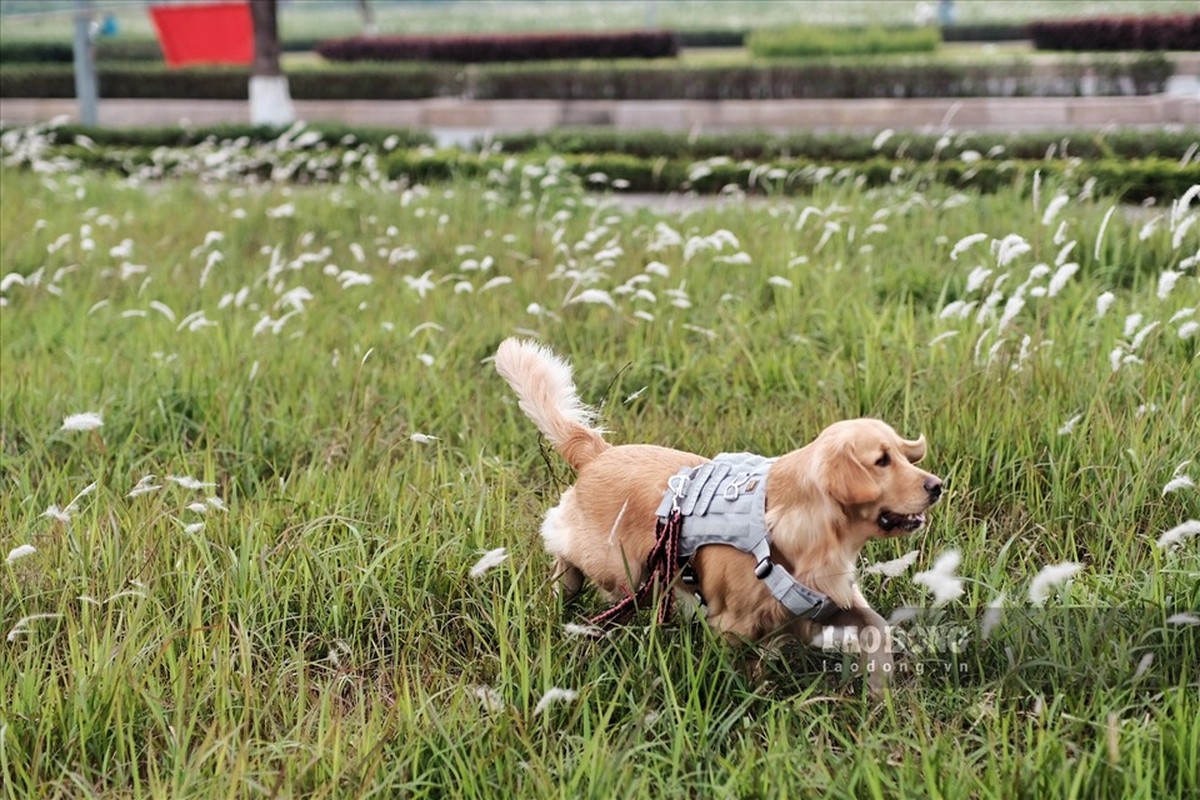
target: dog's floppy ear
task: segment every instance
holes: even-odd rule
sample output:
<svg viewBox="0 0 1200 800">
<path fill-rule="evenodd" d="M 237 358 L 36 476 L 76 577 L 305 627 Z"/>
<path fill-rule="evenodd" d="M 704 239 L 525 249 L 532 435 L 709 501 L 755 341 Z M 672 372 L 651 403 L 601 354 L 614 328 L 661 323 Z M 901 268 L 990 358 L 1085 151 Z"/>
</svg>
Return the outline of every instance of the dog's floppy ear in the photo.
<svg viewBox="0 0 1200 800">
<path fill-rule="evenodd" d="M 842 447 L 833 451 L 825 462 L 825 485 L 830 496 L 843 506 L 859 505 L 875 501 L 881 496 L 882 490 L 866 469 L 859 461 L 849 447 Z"/>
<path fill-rule="evenodd" d="M 925 457 L 927 450 L 926 440 L 923 434 L 915 441 L 902 440 L 902 451 L 909 462 L 915 464 Z"/>
</svg>

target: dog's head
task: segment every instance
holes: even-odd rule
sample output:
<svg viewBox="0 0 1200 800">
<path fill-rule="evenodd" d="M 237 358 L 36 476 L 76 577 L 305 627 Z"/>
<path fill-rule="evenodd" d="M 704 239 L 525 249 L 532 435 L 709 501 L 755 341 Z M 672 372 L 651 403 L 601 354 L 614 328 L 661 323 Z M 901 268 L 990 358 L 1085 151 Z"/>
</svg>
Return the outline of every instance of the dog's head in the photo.
<svg viewBox="0 0 1200 800">
<path fill-rule="evenodd" d="M 835 423 L 824 430 L 811 445 L 813 478 L 820 489 L 839 506 L 857 533 L 866 537 L 898 535 L 915 531 L 926 523 L 925 513 L 942 495 L 943 481 L 914 465 L 926 456 L 926 443 L 923 436 L 915 440 L 906 440 L 887 424 L 876 419 L 856 419 Z"/>
</svg>

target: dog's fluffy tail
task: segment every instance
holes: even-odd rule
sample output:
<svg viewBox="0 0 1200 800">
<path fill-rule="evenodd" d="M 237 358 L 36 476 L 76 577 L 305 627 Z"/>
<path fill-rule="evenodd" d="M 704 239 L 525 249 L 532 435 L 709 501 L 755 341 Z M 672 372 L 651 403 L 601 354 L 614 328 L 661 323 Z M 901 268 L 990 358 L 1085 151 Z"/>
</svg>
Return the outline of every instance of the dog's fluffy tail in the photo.
<svg viewBox="0 0 1200 800">
<path fill-rule="evenodd" d="M 519 406 L 571 466 L 578 471 L 611 446 L 602 437 L 600 429 L 592 426 L 596 413 L 579 399 L 573 380 L 571 366 L 548 349 L 534 342 L 510 338 L 501 343 L 495 357 L 495 366 L 500 375 L 512 386 L 519 398 Z"/>
</svg>

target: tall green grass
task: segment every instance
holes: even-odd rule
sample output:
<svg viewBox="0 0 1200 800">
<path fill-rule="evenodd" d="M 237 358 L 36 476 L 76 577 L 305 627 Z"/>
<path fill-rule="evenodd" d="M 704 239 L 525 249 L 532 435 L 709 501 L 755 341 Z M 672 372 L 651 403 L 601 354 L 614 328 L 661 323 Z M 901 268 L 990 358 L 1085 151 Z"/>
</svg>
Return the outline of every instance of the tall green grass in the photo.
<svg viewBox="0 0 1200 800">
<path fill-rule="evenodd" d="M 1200 539 L 1161 551 L 1155 538 L 1200 511 L 1196 489 L 1161 494 L 1177 470 L 1197 478 L 1198 427 L 1197 336 L 1180 337 L 1199 303 L 1194 211 L 1112 209 L 1107 201 L 1072 198 L 1049 214 L 1058 186 L 983 196 L 903 185 L 874 190 L 822 185 L 799 204 L 729 202 L 671 218 L 577 191 L 550 160 L 470 182 L 384 191 L 352 184 L 310 189 L 186 182 L 134 185 L 110 177 L 3 170 L 0 275 L 9 274 L 0 315 L 0 556 L 25 543 L 38 549 L 0 569 L 0 648 L 0 781 L 5 796 L 628 797 L 768 796 L 1185 797 L 1200 791 L 1199 626 L 1166 622 L 1171 615 L 1200 610 Z M 919 550 L 917 565 L 897 579 L 863 574 L 862 591 L 883 613 L 929 600 L 910 578 L 950 547 L 961 551 L 965 596 L 920 620 L 956 631 L 1003 592 L 1013 608 L 986 642 L 975 635 L 965 653 L 910 657 L 927 671 L 903 676 L 887 704 L 870 703 L 843 657 L 790 646 L 758 666 L 696 622 L 638 623 L 597 642 L 569 637 L 562 628 L 602 606 L 594 596 L 564 608 L 553 597 L 536 526 L 571 476 L 539 440 L 486 359 L 512 333 L 532 334 L 573 360 L 582 397 L 600 406 L 612 441 L 776 453 L 801 445 L 837 418 L 872 414 L 930 442 L 929 469 L 949 479 L 950 493 L 921 534 L 867 546 L 868 563 Z M 1053 297 L 1031 295 L 1006 328 L 941 314 L 951 301 L 983 301 L 1000 271 L 1013 272 L 997 289 L 1007 299 L 1038 262 L 1052 265 L 1070 240 L 1079 270 Z M 1038 614 L 1025 597 L 1040 567 L 1065 560 L 1084 567 Z M 1020 234 L 1032 249 L 1000 269 L 987 241 L 950 256 L 963 236 Z M 475 580 L 467 575 L 480 553 L 503 546 L 510 558 Z M 63 417 L 88 410 L 104 416 L 96 431 L 59 431 Z M 42 515 L 96 482 L 65 523 Z M 608 292 L 613 305 L 563 301 L 587 288 Z M 544 693 L 558 686 L 579 695 L 534 713 Z M 967 292 L 974 266 L 997 270 L 979 289 Z M 1181 273 L 1171 293 L 1158 297 L 1164 269 Z M 170 474 L 213 484 L 194 491 L 164 479 Z M 149 474 L 162 489 L 126 496 Z M 1097 297 L 1109 290 L 1113 306 L 1097 318 Z"/>
</svg>

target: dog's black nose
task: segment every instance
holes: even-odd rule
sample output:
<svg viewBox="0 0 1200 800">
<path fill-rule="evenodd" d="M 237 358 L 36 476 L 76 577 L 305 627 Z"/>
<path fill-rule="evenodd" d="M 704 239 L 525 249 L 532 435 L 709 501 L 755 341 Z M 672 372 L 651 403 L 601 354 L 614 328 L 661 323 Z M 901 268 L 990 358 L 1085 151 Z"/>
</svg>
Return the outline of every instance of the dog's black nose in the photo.
<svg viewBox="0 0 1200 800">
<path fill-rule="evenodd" d="M 936 502 L 940 497 L 943 491 L 944 485 L 943 481 L 935 477 L 931 476 L 924 482 L 924 488 L 930 498 L 930 502 Z"/>
</svg>

